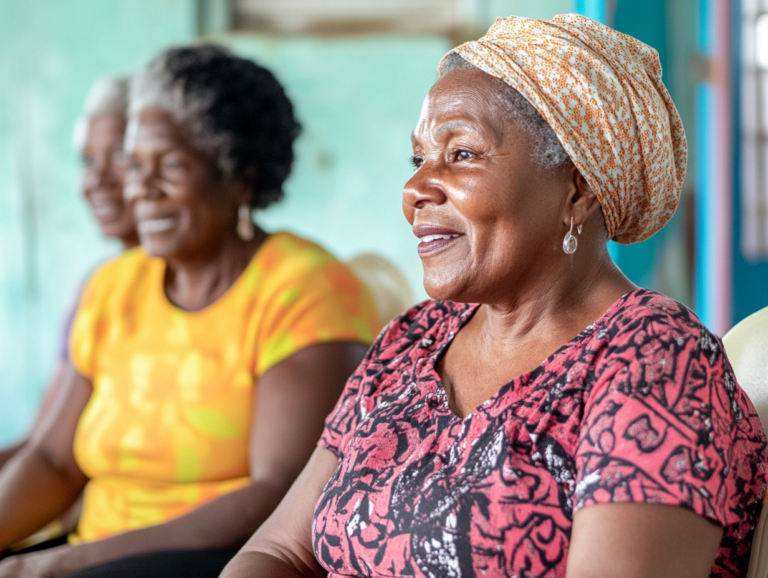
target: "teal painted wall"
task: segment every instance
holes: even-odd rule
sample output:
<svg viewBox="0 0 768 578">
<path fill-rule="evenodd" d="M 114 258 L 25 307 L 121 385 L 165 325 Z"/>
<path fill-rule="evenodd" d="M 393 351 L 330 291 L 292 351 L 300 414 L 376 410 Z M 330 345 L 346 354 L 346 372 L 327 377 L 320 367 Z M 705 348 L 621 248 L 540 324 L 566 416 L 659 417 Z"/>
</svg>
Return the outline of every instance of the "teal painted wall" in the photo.
<svg viewBox="0 0 768 578">
<path fill-rule="evenodd" d="M 102 75 L 137 68 L 163 45 L 188 41 L 196 34 L 196 13 L 194 0 L 1 0 L 0 5 L 0 400 L 0 443 L 4 443 L 23 433 L 38 405 L 42 390 L 53 365 L 62 314 L 84 275 L 101 260 L 117 251 L 117 247 L 101 240 L 78 194 L 79 165 L 71 144 L 72 129 L 92 80 Z"/>
<path fill-rule="evenodd" d="M 71 130 L 91 81 L 101 75 L 137 68 L 163 46 L 195 39 L 198 29 L 196 0 L 0 0 L 0 353 L 0 445 L 25 432 L 53 364 L 62 314 L 84 275 L 118 248 L 101 240 L 78 194 L 78 161 L 71 147 Z M 409 137 L 440 58 L 451 46 L 443 37 L 369 36 L 334 38 L 273 38 L 231 34 L 210 37 L 272 68 L 289 91 L 305 129 L 297 144 L 297 159 L 284 202 L 257 216 L 263 226 L 273 230 L 288 228 L 320 241 L 344 259 L 364 251 L 374 251 L 390 258 L 404 270 L 417 297 L 424 297 L 415 240 L 400 211 L 401 188 L 411 174 Z M 574 10 L 574 0 L 476 0 L 478 27 L 487 27 L 496 16 L 518 15 L 543 19 Z M 654 271 L 659 262 L 677 263 L 667 250 L 663 261 L 653 252 L 644 256 L 646 271 Z M 654 16 L 641 21 L 655 27 Z"/>
<path fill-rule="evenodd" d="M 410 135 L 417 121 L 423 99 L 433 82 L 437 63 L 450 46 L 449 40 L 441 37 L 381 37 L 271 39 L 248 36 L 227 36 L 218 38 L 240 54 L 250 57 L 272 69 L 287 88 L 304 129 L 297 146 L 294 170 L 287 184 L 285 200 L 256 217 L 269 230 L 288 228 L 321 242 L 341 258 L 346 259 L 361 252 L 376 252 L 396 262 L 407 276 L 414 292 L 420 299 L 426 297 L 421 284 L 421 265 L 416 251 L 417 241 L 401 211 L 401 189 L 412 173 L 408 160 L 411 153 Z"/>
</svg>

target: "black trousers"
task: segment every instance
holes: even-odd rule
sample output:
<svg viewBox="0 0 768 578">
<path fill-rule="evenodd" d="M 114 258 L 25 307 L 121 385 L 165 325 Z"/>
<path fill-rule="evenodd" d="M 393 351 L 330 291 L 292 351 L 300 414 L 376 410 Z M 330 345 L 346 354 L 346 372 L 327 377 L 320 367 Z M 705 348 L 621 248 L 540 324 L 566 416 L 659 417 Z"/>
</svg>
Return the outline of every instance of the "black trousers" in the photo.
<svg viewBox="0 0 768 578">
<path fill-rule="evenodd" d="M 82 570 L 68 575 L 67 578 L 176 578 L 217 578 L 230 559 L 236 554 L 237 550 L 183 550 L 179 551 L 165 551 L 153 552 L 124 558 Z"/>
</svg>

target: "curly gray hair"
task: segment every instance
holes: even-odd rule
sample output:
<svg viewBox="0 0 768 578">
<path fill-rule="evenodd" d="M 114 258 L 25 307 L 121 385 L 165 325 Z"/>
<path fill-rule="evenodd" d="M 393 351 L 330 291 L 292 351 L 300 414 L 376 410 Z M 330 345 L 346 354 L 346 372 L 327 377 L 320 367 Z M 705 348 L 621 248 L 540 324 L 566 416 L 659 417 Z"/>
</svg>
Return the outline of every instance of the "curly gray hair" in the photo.
<svg viewBox="0 0 768 578">
<path fill-rule="evenodd" d="M 75 124 L 73 135 L 73 144 L 76 150 L 82 150 L 85 144 L 89 120 L 94 116 L 102 113 L 113 112 L 121 113 L 127 117 L 129 89 L 131 77 L 126 75 L 101 78 L 94 82 L 89 91 L 81 114 Z"/>
<path fill-rule="evenodd" d="M 532 137 L 534 145 L 530 155 L 533 161 L 546 170 L 552 170 L 570 164 L 571 160 L 551 127 L 531 104 L 516 90 L 500 79 L 492 77 L 500 90 L 499 101 L 505 112 L 522 128 Z M 454 70 L 479 69 L 454 52 L 448 55 L 443 62 L 439 73 L 441 77 Z"/>
<path fill-rule="evenodd" d="M 149 107 L 157 107 L 168 111 L 176 122 L 183 126 L 192 147 L 204 154 L 223 177 L 239 180 L 251 188 L 253 208 L 264 208 L 283 197 L 282 185 L 290 173 L 293 157 L 293 143 L 301 128 L 294 115 L 293 108 L 282 86 L 270 71 L 250 60 L 238 57 L 226 48 L 215 45 L 194 45 L 171 48 L 158 54 L 132 81 L 130 96 L 130 117 Z"/>
</svg>

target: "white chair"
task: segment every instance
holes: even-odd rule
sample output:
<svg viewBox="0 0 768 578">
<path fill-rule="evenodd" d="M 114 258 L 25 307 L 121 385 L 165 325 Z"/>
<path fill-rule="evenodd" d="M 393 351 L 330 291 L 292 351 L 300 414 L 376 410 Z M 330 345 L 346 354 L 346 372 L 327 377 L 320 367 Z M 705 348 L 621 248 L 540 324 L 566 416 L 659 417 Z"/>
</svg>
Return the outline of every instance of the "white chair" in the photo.
<svg viewBox="0 0 768 578">
<path fill-rule="evenodd" d="M 355 274 L 369 289 L 372 293 L 379 316 L 382 322 L 387 322 L 414 304 L 414 300 L 409 283 L 405 277 L 395 265 L 386 259 L 376 254 L 367 253 L 356 256 L 349 260 L 347 264 Z"/>
<path fill-rule="evenodd" d="M 765 308 L 743 320 L 728 332 L 723 339 L 727 355 L 732 365 L 738 382 L 754 404 L 764 429 L 768 423 L 768 308 Z M 768 578 L 768 506 L 764 503 L 759 521 L 754 535 L 747 578 Z"/>
</svg>

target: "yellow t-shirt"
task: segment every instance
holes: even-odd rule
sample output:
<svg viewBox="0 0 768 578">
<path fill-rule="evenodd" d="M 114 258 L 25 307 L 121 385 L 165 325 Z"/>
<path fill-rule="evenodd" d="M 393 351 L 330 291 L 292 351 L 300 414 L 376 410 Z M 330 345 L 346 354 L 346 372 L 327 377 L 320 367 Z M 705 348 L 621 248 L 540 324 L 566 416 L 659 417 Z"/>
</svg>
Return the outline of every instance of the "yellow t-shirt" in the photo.
<svg viewBox="0 0 768 578">
<path fill-rule="evenodd" d="M 372 342 L 381 325 L 366 287 L 342 264 L 316 244 L 285 232 L 269 236 L 242 274 L 224 295 L 204 310 L 188 313 L 169 303 L 163 288 L 165 261 L 151 257 L 139 248 L 127 252 L 98 269 L 86 287 L 73 325 L 70 344 L 71 359 L 79 372 L 93 382 L 93 393 L 79 421 L 74 442 L 75 459 L 90 480 L 85 489 L 83 510 L 75 541 L 91 541 L 133 529 L 165 522 L 249 483 L 248 442 L 258 378 L 272 366 L 311 344 L 333 341 Z"/>
</svg>

